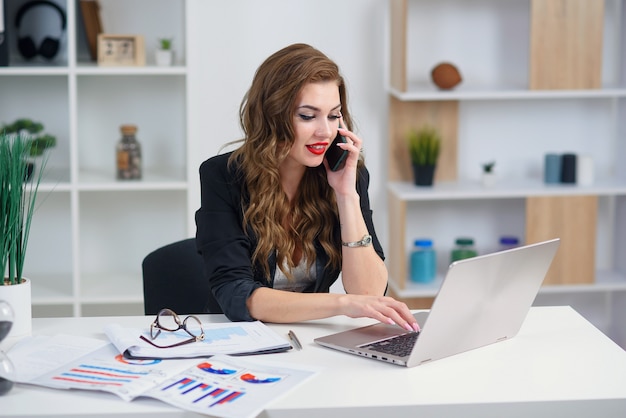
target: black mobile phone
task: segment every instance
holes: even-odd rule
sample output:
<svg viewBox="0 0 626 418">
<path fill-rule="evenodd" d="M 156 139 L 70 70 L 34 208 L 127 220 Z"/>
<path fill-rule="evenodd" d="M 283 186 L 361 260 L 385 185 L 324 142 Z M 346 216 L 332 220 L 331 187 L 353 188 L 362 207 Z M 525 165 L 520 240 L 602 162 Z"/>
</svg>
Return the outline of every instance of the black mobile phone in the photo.
<svg viewBox="0 0 626 418">
<path fill-rule="evenodd" d="M 350 151 L 344 150 L 337 146 L 338 143 L 347 143 L 347 139 L 343 136 L 337 133 L 337 135 L 331 144 L 330 144 L 325 156 L 329 164 L 331 171 L 337 171 L 343 168 L 346 159 Z"/>
</svg>

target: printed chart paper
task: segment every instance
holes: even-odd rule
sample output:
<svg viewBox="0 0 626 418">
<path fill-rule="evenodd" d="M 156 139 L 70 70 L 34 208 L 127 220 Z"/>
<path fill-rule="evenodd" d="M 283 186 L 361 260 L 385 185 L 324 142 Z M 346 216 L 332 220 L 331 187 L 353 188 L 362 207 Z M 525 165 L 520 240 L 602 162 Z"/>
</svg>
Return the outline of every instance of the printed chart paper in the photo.
<svg viewBox="0 0 626 418">
<path fill-rule="evenodd" d="M 146 339 L 151 339 L 149 329 L 131 328 L 125 328 L 117 324 L 110 324 L 104 328 L 106 334 L 119 351 L 132 358 L 186 358 L 199 357 L 218 354 L 226 354 L 237 355 L 284 351 L 292 348 L 288 341 L 280 336 L 266 325 L 259 321 L 254 322 L 220 323 L 213 323 L 203 324 L 205 335 L 204 340 L 180 346 L 167 348 L 157 348 L 138 338 L 143 335 Z M 161 332 L 154 342 L 161 346 L 169 346 L 191 338 L 183 329 L 175 332 Z"/>
<path fill-rule="evenodd" d="M 280 366 L 261 365 L 241 358 L 219 355 L 200 362 L 162 383 L 156 388 L 150 390 L 146 395 L 187 410 L 222 417 L 253 417 L 259 414 L 267 404 L 282 395 L 309 378 L 315 373 L 311 370 L 287 368 Z"/>
<path fill-rule="evenodd" d="M 315 375 L 316 369 L 309 367 L 286 367 L 265 361 L 261 362 L 227 355 L 218 355 L 208 358 L 179 359 L 175 360 L 148 359 L 142 360 L 126 359 L 112 344 L 94 339 L 59 335 L 52 337 L 31 337 L 15 345 L 8 354 L 16 369 L 18 382 L 60 389 L 75 389 L 103 391 L 115 394 L 125 401 L 131 401 L 139 396 L 154 398 L 183 409 L 219 417 L 253 417 L 262 411 L 266 405 Z"/>
</svg>

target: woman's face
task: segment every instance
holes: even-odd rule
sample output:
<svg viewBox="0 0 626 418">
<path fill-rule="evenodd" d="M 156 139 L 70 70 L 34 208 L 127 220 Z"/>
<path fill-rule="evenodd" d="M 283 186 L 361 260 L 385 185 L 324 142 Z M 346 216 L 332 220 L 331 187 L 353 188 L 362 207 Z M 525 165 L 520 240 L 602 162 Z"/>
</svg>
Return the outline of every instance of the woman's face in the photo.
<svg viewBox="0 0 626 418">
<path fill-rule="evenodd" d="M 289 167 L 316 167 L 323 163 L 324 155 L 328 147 L 336 135 L 341 115 L 341 105 L 338 86 L 335 81 L 309 83 L 303 87 L 296 101 L 296 108 L 293 117 L 293 123 L 295 134 L 295 140 L 286 159 L 283 164 Z"/>
</svg>

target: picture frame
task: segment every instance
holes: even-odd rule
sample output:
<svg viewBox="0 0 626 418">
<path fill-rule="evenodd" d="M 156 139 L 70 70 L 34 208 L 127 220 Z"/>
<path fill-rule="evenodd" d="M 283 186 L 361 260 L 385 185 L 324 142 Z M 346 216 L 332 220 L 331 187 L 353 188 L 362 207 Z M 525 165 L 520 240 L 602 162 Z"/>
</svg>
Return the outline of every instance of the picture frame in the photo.
<svg viewBox="0 0 626 418">
<path fill-rule="evenodd" d="M 145 66 L 145 46 L 143 36 L 139 35 L 103 34 L 98 34 L 98 66 Z"/>
</svg>

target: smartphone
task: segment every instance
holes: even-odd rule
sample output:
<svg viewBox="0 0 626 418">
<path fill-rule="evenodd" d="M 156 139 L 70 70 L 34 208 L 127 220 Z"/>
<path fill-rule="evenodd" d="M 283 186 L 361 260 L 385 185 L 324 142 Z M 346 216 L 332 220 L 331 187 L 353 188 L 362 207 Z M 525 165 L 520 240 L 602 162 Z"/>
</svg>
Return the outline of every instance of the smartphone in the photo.
<svg viewBox="0 0 626 418">
<path fill-rule="evenodd" d="M 341 169 L 344 165 L 347 157 L 350 151 L 344 150 L 337 146 L 338 143 L 347 143 L 347 139 L 343 136 L 338 133 L 332 143 L 330 144 L 325 156 L 329 164 L 331 171 L 337 171 Z"/>
</svg>

